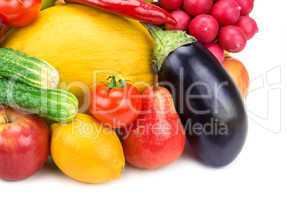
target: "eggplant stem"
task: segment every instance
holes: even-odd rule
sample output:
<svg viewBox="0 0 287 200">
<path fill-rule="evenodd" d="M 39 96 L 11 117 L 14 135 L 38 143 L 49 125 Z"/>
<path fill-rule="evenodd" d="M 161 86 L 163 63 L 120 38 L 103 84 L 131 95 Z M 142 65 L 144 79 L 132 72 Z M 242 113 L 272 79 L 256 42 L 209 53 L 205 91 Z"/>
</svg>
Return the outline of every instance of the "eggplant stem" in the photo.
<svg viewBox="0 0 287 200">
<path fill-rule="evenodd" d="M 159 72 L 160 70 L 162 65 L 169 54 L 178 48 L 185 45 L 192 44 L 196 42 L 196 39 L 192 36 L 182 31 L 166 31 L 156 26 L 148 24 L 144 24 L 145 28 L 146 27 L 153 38 L 155 42 L 155 46 L 153 52 L 153 64 L 154 62 L 157 68 Z"/>
</svg>

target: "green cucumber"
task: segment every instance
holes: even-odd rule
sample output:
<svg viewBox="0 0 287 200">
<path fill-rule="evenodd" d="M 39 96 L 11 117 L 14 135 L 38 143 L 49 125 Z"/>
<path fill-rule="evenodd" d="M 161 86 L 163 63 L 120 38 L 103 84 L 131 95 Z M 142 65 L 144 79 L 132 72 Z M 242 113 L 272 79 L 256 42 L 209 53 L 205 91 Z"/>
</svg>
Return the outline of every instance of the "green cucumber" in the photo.
<svg viewBox="0 0 287 200">
<path fill-rule="evenodd" d="M 26 84 L 35 87 L 48 89 L 51 88 L 57 88 L 59 81 L 59 74 L 57 70 L 52 66 L 45 61 L 34 57 L 31 57 L 25 54 L 15 50 L 8 48 L 0 48 L 0 76 L 8 79 L 12 79 Z"/>
<path fill-rule="evenodd" d="M 36 88 L 17 81 L 9 80 L 0 78 L 0 104 L 6 105 L 16 109 L 25 111 L 30 113 L 37 114 L 43 117 L 54 121 L 61 122 L 66 122 L 72 120 L 78 111 L 78 101 L 76 97 L 71 93 L 65 90 L 59 89 L 46 89 Z"/>
</svg>

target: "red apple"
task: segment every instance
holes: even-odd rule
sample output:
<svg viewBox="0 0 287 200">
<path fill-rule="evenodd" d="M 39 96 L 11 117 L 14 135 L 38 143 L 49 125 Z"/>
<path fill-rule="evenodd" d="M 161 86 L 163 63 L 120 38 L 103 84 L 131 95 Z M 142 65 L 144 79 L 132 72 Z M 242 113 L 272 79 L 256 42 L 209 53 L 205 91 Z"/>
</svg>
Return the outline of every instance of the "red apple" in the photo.
<svg viewBox="0 0 287 200">
<path fill-rule="evenodd" d="M 32 175 L 40 169 L 44 164 L 48 158 L 49 150 L 49 130 L 47 124 L 41 119 L 33 115 L 30 115 L 7 108 L 2 107 L 0 110 L 0 179 L 12 181 L 20 180 L 28 177 Z"/>
</svg>

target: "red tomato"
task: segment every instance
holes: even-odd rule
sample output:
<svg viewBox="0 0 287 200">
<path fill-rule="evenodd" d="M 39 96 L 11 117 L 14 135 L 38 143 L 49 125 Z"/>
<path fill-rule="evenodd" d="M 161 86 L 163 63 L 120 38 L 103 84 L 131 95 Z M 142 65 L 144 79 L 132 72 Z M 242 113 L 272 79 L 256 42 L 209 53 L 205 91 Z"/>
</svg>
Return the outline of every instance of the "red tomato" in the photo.
<svg viewBox="0 0 287 200">
<path fill-rule="evenodd" d="M 103 124 L 112 128 L 119 128 L 124 127 L 133 122 L 138 116 L 142 106 L 141 94 L 137 88 L 128 83 L 125 83 L 124 87 L 116 85 L 110 86 L 111 85 L 101 84 L 97 85 L 92 91 L 91 96 L 91 104 L 89 110 L 92 115 L 99 121 L 103 123 Z"/>
<path fill-rule="evenodd" d="M 34 21 L 38 16 L 40 11 L 41 5 L 41 0 L 0 0 L 0 18 L 7 24 L 13 27 L 22 27 L 28 25 Z"/>
</svg>

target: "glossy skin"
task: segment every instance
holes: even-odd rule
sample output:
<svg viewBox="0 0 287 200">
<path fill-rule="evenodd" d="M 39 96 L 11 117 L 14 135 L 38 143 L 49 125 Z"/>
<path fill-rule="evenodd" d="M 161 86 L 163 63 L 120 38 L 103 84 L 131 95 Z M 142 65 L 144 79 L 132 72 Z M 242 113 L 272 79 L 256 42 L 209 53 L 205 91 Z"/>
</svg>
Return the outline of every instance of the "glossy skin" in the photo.
<svg viewBox="0 0 287 200">
<path fill-rule="evenodd" d="M 190 21 L 190 19 L 189 15 L 184 12 L 185 11 L 180 10 L 176 10 L 176 11 L 171 12 L 171 14 L 177 22 L 177 24 L 175 25 L 166 25 L 166 29 L 169 30 L 181 30 L 185 31 L 187 28 Z"/>
<path fill-rule="evenodd" d="M 54 162 L 63 173 L 69 177 L 84 183 L 101 183 L 113 180 L 119 178 L 124 168 L 125 162 L 124 155 L 121 143 L 115 132 L 111 129 L 103 127 L 101 123 L 96 122 L 90 115 L 78 113 L 72 121 L 68 123 L 57 123 L 52 125 L 51 154 Z"/>
<path fill-rule="evenodd" d="M 229 57 L 224 59 L 223 65 L 225 69 L 232 78 L 240 92 L 243 98 L 246 98 L 247 94 L 248 96 L 249 82 L 249 75 L 247 70 L 243 63 L 238 60 L 234 58 Z"/>
<path fill-rule="evenodd" d="M 183 0 L 160 0 L 159 3 L 160 7 L 164 8 L 165 10 L 172 11 L 180 9 L 181 6 L 183 2 Z"/>
<path fill-rule="evenodd" d="M 35 116 L 22 114 L 22 113 L 7 109 L 6 112 L 1 108 L 0 115 L 1 120 L 0 131 L 0 178 L 5 180 L 14 181 L 24 179 L 32 175 L 40 169 L 41 169 L 44 164 L 48 158 L 49 150 L 49 130 L 45 122 L 41 119 Z M 4 119 L 5 115 L 5 112 L 10 122 L 6 123 Z"/>
<path fill-rule="evenodd" d="M 176 25 L 176 21 L 175 20 L 168 12 L 161 8 L 153 4 L 149 3 L 145 3 L 145 1 L 139 0 L 84 0 L 65 0 L 65 2 L 70 3 L 76 3 L 100 9 L 113 13 L 118 14 L 139 20 L 139 21 L 151 24 L 155 24 L 158 25 L 163 24 L 167 24 Z"/>
<path fill-rule="evenodd" d="M 223 63 L 224 59 L 224 52 L 223 48 L 222 48 L 216 43 L 211 43 L 203 45 L 217 58 L 220 63 Z"/>
<path fill-rule="evenodd" d="M 238 21 L 237 24 L 237 26 L 241 28 L 244 32 L 248 40 L 252 38 L 258 31 L 258 27 L 256 21 L 252 18 L 248 16 L 241 16 Z"/>
<path fill-rule="evenodd" d="M 183 3 L 183 7 L 190 15 L 195 16 L 202 14 L 210 13 L 209 12 L 212 7 L 213 3 L 213 1 L 211 0 L 184 0 Z"/>
<path fill-rule="evenodd" d="M 122 141 L 124 151 L 127 162 L 136 167 L 146 169 L 153 169 L 162 167 L 178 159 L 184 150 L 185 140 L 185 133 L 179 117 L 175 110 L 172 98 L 168 90 L 159 86 L 154 92 L 153 88 L 147 88 L 143 93 L 144 98 L 142 112 L 135 122 L 125 129 L 122 129 L 123 136 Z"/>
<path fill-rule="evenodd" d="M 235 24 L 238 20 L 240 16 L 240 7 L 236 0 L 218 0 L 214 5 L 211 11 L 211 15 L 212 15 L 216 18 L 220 25 L 224 26 L 227 25 L 231 25 Z"/>
<path fill-rule="evenodd" d="M 127 83 L 124 88 L 110 88 L 105 84 L 100 84 L 95 87 L 92 91 L 91 105 L 89 109 L 90 113 L 99 121 L 103 123 L 106 126 L 113 128 L 119 128 L 124 127 L 133 122 L 138 116 L 142 106 L 141 95 L 138 89 L 130 84 Z"/>
<path fill-rule="evenodd" d="M 247 39 L 245 34 L 242 29 L 238 27 L 233 25 L 229 25 L 229 26 L 222 27 L 220 30 L 218 38 L 220 46 L 229 52 L 234 52 L 234 53 L 242 51 L 245 47 L 247 43 Z"/>
<path fill-rule="evenodd" d="M 189 25 L 189 33 L 195 37 L 197 38 L 197 40 L 203 43 L 209 43 L 214 41 L 218 33 L 219 27 L 218 23 L 214 17 L 210 15 L 209 15 L 204 14 L 196 16 L 194 19 L 192 19 Z"/>
<path fill-rule="evenodd" d="M 236 0 L 240 6 L 241 8 L 241 15 L 244 16 L 249 14 L 252 10 L 254 6 L 254 0 Z"/>
<path fill-rule="evenodd" d="M 0 18 L 7 24 L 13 27 L 21 27 L 26 26 L 33 22 L 38 16 L 40 12 L 41 4 L 41 0 L 1 0 L 0 3 Z"/>
<path fill-rule="evenodd" d="M 186 129 L 188 139 L 199 160 L 209 166 L 219 167 L 227 165 L 235 159 L 241 150 L 245 141 L 247 129 L 247 121 L 243 103 L 234 83 L 214 56 L 201 45 L 196 43 L 180 47 L 170 54 L 165 60 L 160 71 L 159 76 L 160 81 L 166 81 L 170 83 L 174 86 L 174 95 L 176 102 L 178 112 Z M 187 127 L 190 122 L 191 126 Z"/>
</svg>

